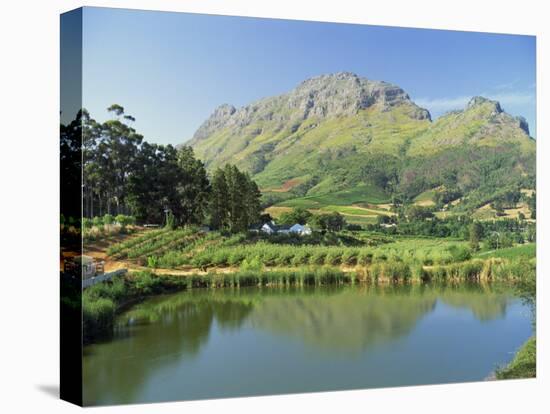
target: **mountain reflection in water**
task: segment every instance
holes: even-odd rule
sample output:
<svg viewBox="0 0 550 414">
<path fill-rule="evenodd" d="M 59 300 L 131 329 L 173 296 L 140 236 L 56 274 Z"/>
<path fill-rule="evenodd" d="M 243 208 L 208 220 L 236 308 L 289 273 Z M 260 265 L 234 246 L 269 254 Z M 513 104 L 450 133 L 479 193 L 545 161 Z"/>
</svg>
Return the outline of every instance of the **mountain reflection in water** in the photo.
<svg viewBox="0 0 550 414">
<path fill-rule="evenodd" d="M 371 350 L 382 349 L 388 344 L 410 335 L 420 321 L 435 310 L 440 302 L 450 309 L 467 312 L 477 321 L 487 321 L 505 317 L 508 304 L 513 300 L 506 289 L 496 289 L 490 286 L 470 285 L 455 287 L 413 285 L 409 286 L 369 286 L 282 288 L 250 288 L 189 291 L 153 298 L 135 306 L 118 317 L 114 337 L 110 342 L 86 346 L 84 355 L 85 397 L 86 403 L 143 401 L 140 396 L 148 379 L 160 372 L 175 378 L 186 373 L 181 366 L 191 366 L 212 343 L 225 352 L 220 338 L 240 338 L 240 349 L 226 349 L 228 360 L 242 353 L 255 352 L 255 343 L 246 336 L 261 333 L 274 338 L 275 342 L 286 338 L 320 355 L 326 354 L 333 358 L 360 358 Z M 275 349 L 265 358 L 278 358 Z"/>
</svg>

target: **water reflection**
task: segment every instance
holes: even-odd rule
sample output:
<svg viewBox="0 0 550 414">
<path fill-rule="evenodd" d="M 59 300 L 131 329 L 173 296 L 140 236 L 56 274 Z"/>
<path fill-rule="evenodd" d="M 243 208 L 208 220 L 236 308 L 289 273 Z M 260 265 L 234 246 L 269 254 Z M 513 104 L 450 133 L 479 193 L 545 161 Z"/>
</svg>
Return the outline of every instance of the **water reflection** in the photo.
<svg viewBox="0 0 550 414">
<path fill-rule="evenodd" d="M 311 347 L 332 352 L 359 353 L 370 346 L 383 343 L 409 333 L 419 319 L 434 308 L 437 299 L 432 295 L 412 295 L 399 293 L 391 294 L 380 294 L 373 290 L 364 289 L 360 291 L 350 289 L 333 294 L 299 295 L 290 295 L 277 298 L 265 298 L 250 316 L 251 324 L 256 328 L 276 334 L 282 334 L 299 339 Z"/>
<path fill-rule="evenodd" d="M 83 363 L 85 376 L 92 380 L 86 382 L 85 393 L 89 401 L 94 401 L 98 395 L 105 392 L 105 381 L 112 385 L 107 392 L 123 402 L 131 402 L 135 400 L 143 380 L 150 372 L 184 359 L 192 359 L 208 341 L 214 319 L 222 329 L 234 330 L 240 326 L 251 311 L 253 306 L 251 302 L 209 298 L 208 295 L 194 294 L 179 294 L 155 298 L 137 306 L 124 314 L 118 319 L 114 338 L 109 344 L 99 344 L 88 346 L 85 350 Z"/>
<path fill-rule="evenodd" d="M 154 298 L 136 306 L 118 318 L 115 335 L 111 342 L 86 346 L 84 360 L 84 394 L 86 403 L 111 402 L 128 403 L 142 400 L 142 394 L 153 386 L 149 380 L 162 371 L 168 378 L 176 379 L 186 375 L 186 368 L 200 358 L 202 352 L 216 342 L 217 352 L 224 353 L 224 335 L 243 336 L 241 348 L 235 351 L 241 354 L 253 353 L 255 344 L 244 337 L 247 332 L 268 334 L 280 346 L 282 338 L 299 343 L 311 351 L 332 356 L 358 357 L 373 349 L 384 349 L 384 344 L 407 337 L 421 320 L 434 311 L 440 302 L 458 311 L 468 310 L 477 321 L 487 321 L 504 317 L 511 298 L 505 289 L 475 285 L 458 287 L 400 286 L 372 287 L 308 288 L 217 290 L 198 290 Z M 263 358 L 277 358 L 268 352 Z M 213 339 L 213 335 L 223 338 L 217 342 Z M 160 396 L 162 384 L 156 384 Z M 228 352 L 227 358 L 237 357 Z M 224 367 L 210 366 L 212 370 Z"/>
</svg>

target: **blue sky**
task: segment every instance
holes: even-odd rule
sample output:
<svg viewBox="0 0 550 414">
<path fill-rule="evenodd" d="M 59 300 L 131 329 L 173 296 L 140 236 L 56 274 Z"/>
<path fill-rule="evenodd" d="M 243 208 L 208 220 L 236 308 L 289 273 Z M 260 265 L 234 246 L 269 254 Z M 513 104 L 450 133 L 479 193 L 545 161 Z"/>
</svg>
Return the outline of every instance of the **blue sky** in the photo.
<svg viewBox="0 0 550 414">
<path fill-rule="evenodd" d="M 508 113 L 525 116 L 529 124 L 532 136 L 536 136 L 535 111 L 535 37 L 527 36 L 459 32 L 267 19 L 263 19 L 97 8 L 85 8 L 83 22 L 83 104 L 97 120 L 106 120 L 109 116 L 104 108 L 117 102 L 136 118 L 135 128 L 150 142 L 179 144 L 186 141 L 219 104 L 229 103 L 239 107 L 261 98 L 286 92 L 308 77 L 340 71 L 349 71 L 370 79 L 383 80 L 402 86 L 416 103 L 430 110 L 434 118 L 449 110 L 462 108 L 472 96 L 479 95 L 498 100 Z"/>
</svg>

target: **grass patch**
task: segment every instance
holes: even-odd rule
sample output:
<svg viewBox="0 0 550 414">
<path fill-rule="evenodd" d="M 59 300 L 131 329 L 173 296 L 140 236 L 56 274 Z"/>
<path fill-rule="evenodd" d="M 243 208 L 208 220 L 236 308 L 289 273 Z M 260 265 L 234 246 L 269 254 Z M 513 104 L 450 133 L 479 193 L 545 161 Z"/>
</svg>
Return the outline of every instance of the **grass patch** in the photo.
<svg viewBox="0 0 550 414">
<path fill-rule="evenodd" d="M 378 188 L 370 185 L 359 185 L 353 188 L 326 194 L 314 195 L 296 198 L 279 203 L 278 206 L 289 207 L 299 207 L 316 209 L 327 206 L 349 206 L 358 203 L 364 203 L 381 204 L 388 203 L 389 199 L 388 195 Z"/>
<path fill-rule="evenodd" d="M 435 198 L 436 193 L 437 189 L 430 189 L 421 193 L 413 199 L 414 203 L 414 204 L 422 206 L 433 206 L 436 204 L 434 200 Z"/>
<path fill-rule="evenodd" d="M 474 256 L 480 258 L 485 258 L 492 257 L 497 258 L 514 259 L 520 257 L 527 257 L 531 258 L 536 256 L 536 243 L 529 243 L 515 246 L 508 248 L 479 252 Z"/>
<path fill-rule="evenodd" d="M 532 378 L 536 377 L 536 337 L 531 337 L 518 351 L 509 365 L 502 369 L 496 370 L 496 375 L 497 379 L 511 379 Z"/>
</svg>

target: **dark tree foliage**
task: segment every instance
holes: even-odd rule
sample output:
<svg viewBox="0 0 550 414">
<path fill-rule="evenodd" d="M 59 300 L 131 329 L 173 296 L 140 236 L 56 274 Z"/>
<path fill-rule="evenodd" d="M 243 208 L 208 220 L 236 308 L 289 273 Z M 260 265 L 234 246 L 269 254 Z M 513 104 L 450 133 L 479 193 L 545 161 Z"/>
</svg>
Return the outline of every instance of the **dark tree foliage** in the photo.
<svg viewBox="0 0 550 414">
<path fill-rule="evenodd" d="M 437 207 L 442 208 L 446 204 L 450 203 L 450 202 L 459 198 L 462 196 L 462 192 L 458 189 L 454 187 L 447 187 L 441 191 L 436 191 L 434 195 L 434 201 Z"/>
<path fill-rule="evenodd" d="M 138 220 L 156 223 L 161 223 L 165 220 L 166 214 L 178 205 L 178 196 L 176 190 L 176 184 L 182 175 L 177 162 L 177 150 L 171 145 L 166 146 L 154 144 L 144 143 L 137 159 L 135 168 L 129 182 L 129 201 L 132 209 Z"/>
<path fill-rule="evenodd" d="M 297 223 L 303 225 L 307 223 L 310 219 L 313 214 L 306 209 L 298 207 L 290 211 L 284 213 L 280 216 L 278 221 L 282 224 L 288 225 L 292 225 Z"/>
<path fill-rule="evenodd" d="M 169 203 L 169 207 L 172 212 L 180 224 L 198 224 L 202 223 L 208 204 L 210 187 L 206 172 L 203 163 L 195 158 L 192 148 L 188 146 L 184 146 L 179 149 L 177 155 L 177 167 L 178 175 L 175 188 L 176 198 Z"/>
<path fill-rule="evenodd" d="M 485 204 L 498 200 L 503 201 L 503 207 L 519 199 L 519 188 L 532 188 L 535 174 L 534 165 L 534 155 L 522 155 L 519 149 L 513 145 L 507 144 L 500 147 L 475 147 L 453 148 L 439 152 L 434 155 L 406 159 L 400 166 L 397 192 L 406 196 L 411 199 L 423 191 L 443 186 L 442 194 L 436 194 L 436 203 L 445 204 L 459 197 L 463 197 L 462 201 L 455 209 L 465 211 L 478 208 Z"/>
<path fill-rule="evenodd" d="M 469 225 L 469 240 L 470 248 L 474 251 L 480 250 L 479 249 L 479 244 L 481 240 L 483 237 L 483 226 L 478 222 L 474 222 Z"/>
<path fill-rule="evenodd" d="M 132 214 L 141 222 L 162 224 L 170 212 L 176 225 L 199 224 L 205 219 L 210 196 L 210 184 L 203 163 L 195 158 L 192 148 L 184 146 L 178 149 L 170 145 L 160 145 L 147 143 L 128 123 L 135 122 L 135 117 L 125 114 L 123 106 L 115 104 L 107 109 L 115 118 L 102 123 L 95 121 L 86 110 L 81 111 L 72 123 L 61 128 L 62 146 L 70 144 L 70 132 L 80 128 L 82 132 L 83 174 L 83 201 L 85 217 L 126 214 Z"/>
<path fill-rule="evenodd" d="M 246 231 L 253 224 L 259 223 L 262 208 L 260 203 L 261 193 L 257 185 L 250 177 L 248 173 L 241 172 L 233 165 L 228 164 L 222 169 L 217 169 L 214 173 L 212 178 L 211 193 L 209 207 L 210 226 L 214 229 L 225 229 L 235 232 Z"/>
<path fill-rule="evenodd" d="M 433 218 L 434 216 L 432 209 L 416 205 L 411 205 L 413 206 L 408 207 L 406 211 L 406 216 L 409 221 L 416 221 L 423 220 L 429 218 Z"/>
<path fill-rule="evenodd" d="M 217 168 L 212 177 L 211 188 L 212 192 L 210 200 L 209 210 L 210 222 L 210 226 L 214 229 L 223 229 L 229 227 L 229 189 L 224 170 Z"/>
<path fill-rule="evenodd" d="M 80 217 L 81 213 L 80 197 L 78 195 L 81 189 L 81 169 L 82 155 L 81 151 L 82 143 L 82 120 L 86 115 L 84 111 L 79 111 L 75 119 L 69 125 L 60 125 L 60 154 L 61 200 L 61 213 L 63 217 L 67 219 L 76 217 Z"/>
<path fill-rule="evenodd" d="M 485 241 L 489 247 L 499 244 L 499 248 L 507 245 L 511 242 L 520 243 L 536 241 L 536 224 L 525 220 L 507 219 L 501 219 L 490 221 L 474 221 L 467 215 L 457 215 L 442 219 L 435 217 L 411 220 L 406 217 L 395 216 L 385 219 L 380 218 L 377 224 L 366 225 L 367 230 L 380 232 L 388 234 L 394 234 L 437 237 L 451 237 L 470 241 L 471 249 L 475 251 L 481 242 Z M 380 224 L 395 223 L 396 227 L 385 227 Z"/>
<path fill-rule="evenodd" d="M 372 184 L 388 192 L 393 192 L 399 180 L 399 159 L 388 155 L 370 155 L 365 157 L 361 169 L 361 177 L 363 182 Z"/>
<path fill-rule="evenodd" d="M 311 216 L 308 222 L 313 228 L 323 231 L 338 232 L 344 229 L 346 225 L 346 220 L 342 215 L 337 212 L 333 212 L 329 214 L 325 214 L 315 215 Z"/>
</svg>

